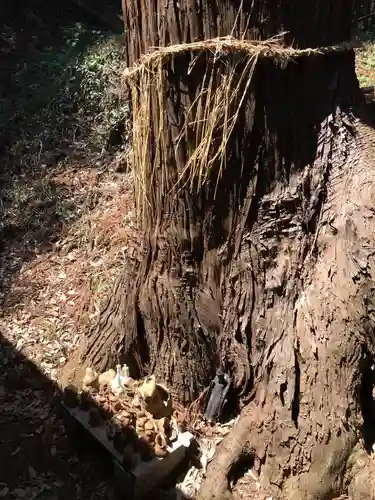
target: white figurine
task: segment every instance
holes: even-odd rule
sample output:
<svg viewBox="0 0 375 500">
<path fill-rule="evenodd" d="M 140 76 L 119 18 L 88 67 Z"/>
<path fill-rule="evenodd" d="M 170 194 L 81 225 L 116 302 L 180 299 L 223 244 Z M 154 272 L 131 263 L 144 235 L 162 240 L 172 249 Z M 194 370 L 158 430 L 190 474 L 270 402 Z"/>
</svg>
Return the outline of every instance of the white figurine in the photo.
<svg viewBox="0 0 375 500">
<path fill-rule="evenodd" d="M 117 365 L 116 368 L 116 375 L 110 384 L 112 393 L 117 396 L 119 396 L 125 392 L 124 379 L 124 378 L 121 373 L 121 365 Z"/>
</svg>

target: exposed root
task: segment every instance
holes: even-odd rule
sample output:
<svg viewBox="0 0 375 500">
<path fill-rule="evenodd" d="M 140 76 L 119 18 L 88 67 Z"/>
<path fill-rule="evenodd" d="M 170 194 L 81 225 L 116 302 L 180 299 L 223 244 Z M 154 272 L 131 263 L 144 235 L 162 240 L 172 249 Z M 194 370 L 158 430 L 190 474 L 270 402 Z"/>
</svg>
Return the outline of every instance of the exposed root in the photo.
<svg viewBox="0 0 375 500">
<path fill-rule="evenodd" d="M 242 415 L 230 433 L 221 443 L 215 460 L 209 464 L 207 471 L 206 477 L 199 491 L 197 500 L 225 500 L 231 498 L 230 486 L 229 481 L 230 474 L 236 464 L 244 454 L 252 454 L 248 447 L 248 440 L 254 421 L 250 411 L 254 408 L 249 407 Z"/>
<path fill-rule="evenodd" d="M 293 449 L 285 448 L 286 442 L 280 435 L 281 429 L 276 430 L 280 426 L 285 434 L 284 418 L 275 416 L 269 419 L 275 429 L 275 433 L 271 438 L 268 428 L 264 428 L 262 420 L 272 413 L 272 409 L 264 407 L 264 412 L 251 405 L 246 410 L 236 425 L 220 446 L 218 454 L 208 468 L 207 474 L 199 492 L 198 500 L 219 500 L 231 498 L 230 478 L 237 464 L 247 456 L 253 464 L 253 471 L 260 475 L 262 483 L 272 493 L 273 498 L 293 500 L 323 500 L 331 498 L 342 493 L 344 489 L 344 477 L 348 467 L 348 458 L 354 456 L 353 451 L 358 440 L 354 433 L 344 431 L 324 444 L 317 445 L 317 449 L 313 451 L 311 466 L 306 467 L 306 473 L 298 465 L 299 474 L 293 475 L 290 465 L 281 470 L 279 464 L 288 462 L 287 456 L 292 457 Z M 362 479 L 366 475 L 365 484 L 354 474 L 355 479 L 349 488 L 354 498 L 367 498 L 372 500 L 373 496 L 355 496 L 352 491 L 360 491 L 368 495 L 371 489 L 367 484 L 373 484 L 369 479 L 369 472 L 363 472 Z M 277 450 L 275 454 L 268 452 L 272 449 Z"/>
<path fill-rule="evenodd" d="M 353 499 L 374 500 L 375 498 L 375 463 L 374 456 L 369 455 L 361 444 L 358 444 L 353 450 L 349 458 L 347 465 L 347 471 L 345 479 L 345 484 L 347 487 L 348 493 Z"/>
</svg>

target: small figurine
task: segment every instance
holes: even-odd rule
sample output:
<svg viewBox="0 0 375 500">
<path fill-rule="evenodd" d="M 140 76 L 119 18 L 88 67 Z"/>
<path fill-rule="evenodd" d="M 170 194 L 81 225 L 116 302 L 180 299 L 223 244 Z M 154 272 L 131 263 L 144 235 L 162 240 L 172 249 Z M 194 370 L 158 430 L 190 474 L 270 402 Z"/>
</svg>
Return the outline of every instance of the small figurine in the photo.
<svg viewBox="0 0 375 500">
<path fill-rule="evenodd" d="M 101 389 L 106 389 L 111 383 L 116 376 L 116 371 L 112 369 L 111 369 L 99 375 L 98 380 L 100 390 Z"/>
<path fill-rule="evenodd" d="M 129 370 L 128 366 L 125 363 L 122 368 L 122 377 L 124 385 L 130 388 L 133 386 L 134 382 L 134 380 L 130 377 Z"/>
<path fill-rule="evenodd" d="M 214 379 L 211 383 L 211 389 L 209 393 L 209 399 L 206 408 L 204 416 L 210 423 L 214 423 L 220 420 L 222 414 L 223 408 L 226 402 L 226 398 L 231 382 L 231 380 L 228 374 L 226 374 L 219 368 Z"/>
<path fill-rule="evenodd" d="M 156 376 L 152 375 L 145 378 L 142 382 L 137 385 L 136 390 L 144 404 L 146 411 L 158 419 L 166 416 L 170 416 L 173 411 L 171 398 L 166 388 L 160 384 L 156 384 Z"/>
<path fill-rule="evenodd" d="M 121 372 L 121 365 L 116 365 L 116 370 L 117 372 L 115 377 L 112 381 L 110 385 L 111 385 L 111 389 L 112 393 L 118 396 L 122 395 L 125 391 L 125 386 L 123 378 Z"/>
<path fill-rule="evenodd" d="M 98 374 L 90 367 L 86 367 L 85 373 L 82 384 L 82 390 L 90 392 L 92 390 L 97 390 L 98 388 Z"/>
<path fill-rule="evenodd" d="M 69 408 L 73 408 L 77 407 L 78 403 L 78 397 L 77 388 L 72 385 L 68 385 L 64 390 L 64 401 L 65 405 Z"/>
</svg>

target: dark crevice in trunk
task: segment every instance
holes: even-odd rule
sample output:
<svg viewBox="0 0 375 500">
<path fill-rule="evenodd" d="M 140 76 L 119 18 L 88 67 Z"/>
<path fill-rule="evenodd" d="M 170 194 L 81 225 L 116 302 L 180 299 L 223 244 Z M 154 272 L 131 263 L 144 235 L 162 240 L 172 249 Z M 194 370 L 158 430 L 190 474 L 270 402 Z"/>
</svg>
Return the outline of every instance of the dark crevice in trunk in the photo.
<svg viewBox="0 0 375 500">
<path fill-rule="evenodd" d="M 294 357 L 295 355 L 295 381 L 294 394 L 292 403 L 291 407 L 292 419 L 297 429 L 298 427 L 298 420 L 300 408 L 300 379 L 301 375 L 300 368 L 300 364 L 298 358 L 298 353 L 295 349 Z"/>
<path fill-rule="evenodd" d="M 280 385 L 280 399 L 283 406 L 285 406 L 285 393 L 287 389 L 287 382 L 285 382 Z"/>
<path fill-rule="evenodd" d="M 234 464 L 229 472 L 228 476 L 228 480 L 230 484 L 235 485 L 239 479 L 243 477 L 247 471 L 253 468 L 254 464 L 254 456 L 250 454 L 245 454 L 240 456 L 239 460 Z"/>
<path fill-rule="evenodd" d="M 137 312 L 137 331 L 139 343 L 139 348 L 141 355 L 142 363 L 146 364 L 149 362 L 148 345 L 146 339 L 146 333 L 143 320 L 139 310 Z"/>
<path fill-rule="evenodd" d="M 373 392 L 375 385 L 375 378 L 374 359 L 370 358 L 367 358 L 362 373 L 362 380 L 360 394 L 360 399 L 361 411 L 363 420 L 362 433 L 366 449 L 368 453 L 372 453 L 372 448 L 375 442 L 375 402 Z"/>
<path fill-rule="evenodd" d="M 137 369 L 135 373 L 137 373 L 137 376 L 143 376 L 147 375 L 147 369 L 149 366 L 150 361 L 149 352 L 149 347 L 147 341 L 146 332 L 143 319 L 138 307 L 136 305 L 136 309 L 135 314 L 136 314 L 136 318 L 137 342 L 137 356 L 136 354 Z"/>
</svg>

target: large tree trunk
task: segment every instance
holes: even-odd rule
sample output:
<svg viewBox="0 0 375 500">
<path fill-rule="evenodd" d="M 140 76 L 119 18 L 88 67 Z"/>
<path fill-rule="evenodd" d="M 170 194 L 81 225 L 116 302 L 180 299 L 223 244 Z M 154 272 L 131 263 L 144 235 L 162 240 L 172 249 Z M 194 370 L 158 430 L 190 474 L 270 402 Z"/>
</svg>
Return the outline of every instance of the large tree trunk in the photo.
<svg viewBox="0 0 375 500">
<path fill-rule="evenodd" d="M 276 496 L 283 494 L 292 499 L 328 499 L 349 489 L 356 498 L 375 498 L 375 486 L 370 477 L 371 465 L 363 447 L 372 445 L 373 436 L 362 432 L 374 423 L 370 370 L 375 354 L 373 290 L 375 174 L 368 159 L 372 153 L 368 130 L 354 122 L 351 112 L 358 100 L 353 51 L 339 54 L 306 57 L 281 69 L 270 60 L 259 60 L 250 84 L 239 77 L 241 98 L 237 120 L 226 150 L 226 162 L 221 173 L 218 165 L 208 172 L 204 184 L 183 185 L 177 190 L 173 189 L 191 154 L 194 138 L 184 124 L 205 84 L 204 71 L 218 84 L 227 64 L 233 64 L 239 75 L 245 63 L 213 60 L 213 54 L 203 55 L 183 55 L 176 57 L 163 74 L 165 81 L 163 99 L 155 93 L 147 104 L 151 116 L 146 147 L 153 169 L 144 164 L 146 203 L 137 200 L 144 236 L 142 244 L 126 257 L 123 274 L 97 326 L 91 332 L 80 351 L 81 360 L 102 369 L 120 359 L 129 363 L 135 376 L 153 371 L 183 403 L 191 401 L 206 387 L 219 365 L 232 374 L 237 402 L 247 405 L 234 429 L 222 445 L 199 495 L 202 500 L 225 498 L 228 493 L 228 479 L 239 457 L 249 456 L 262 479 Z M 325 46 L 350 39 L 351 1 L 317 0 L 307 3 L 296 0 L 278 3 L 268 0 L 241 3 L 234 0 L 225 2 L 181 0 L 177 2 L 130 0 L 124 3 L 129 66 L 152 48 L 233 34 L 239 38 L 266 38 L 286 29 L 285 41 L 301 48 Z M 355 468 L 356 456 L 365 464 L 359 476 Z M 134 140 L 139 142 L 139 128 L 135 127 Z M 220 141 L 220 129 L 211 141 Z M 159 153 L 161 141 L 167 154 Z M 146 98 L 133 93 L 133 100 Z"/>
<path fill-rule="evenodd" d="M 221 448 L 218 458 L 209 470 L 206 482 L 200 493 L 200 499 L 223 498 L 228 486 L 227 482 L 217 482 L 217 475 L 228 475 L 239 456 L 247 455 L 251 457 L 264 482 L 273 485 L 275 495 L 283 491 L 288 499 L 324 499 L 348 492 L 356 499 L 375 498 L 374 465 L 365 449 L 370 449 L 374 441 L 374 403 L 372 393 L 374 378 L 371 366 L 374 360 L 374 318 L 373 314 L 374 260 L 374 221 L 373 208 L 375 199 L 373 159 L 375 151 L 368 138 L 374 138 L 373 131 L 360 126 L 355 141 L 345 124 L 334 129 L 323 134 L 331 138 L 328 181 L 325 198 L 316 232 L 316 240 L 308 248 L 299 268 L 299 277 L 295 297 L 288 310 L 278 297 L 279 306 L 272 305 L 270 317 L 266 312 L 265 343 L 266 353 L 251 403 L 247 406 L 233 431 Z"/>
</svg>

